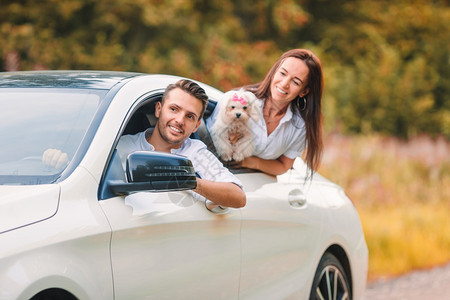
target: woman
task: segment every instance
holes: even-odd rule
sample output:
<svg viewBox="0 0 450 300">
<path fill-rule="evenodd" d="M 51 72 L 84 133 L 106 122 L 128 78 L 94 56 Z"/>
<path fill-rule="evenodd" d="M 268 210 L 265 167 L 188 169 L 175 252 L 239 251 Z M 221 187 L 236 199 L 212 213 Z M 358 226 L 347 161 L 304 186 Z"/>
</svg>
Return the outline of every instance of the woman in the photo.
<svg viewBox="0 0 450 300">
<path fill-rule="evenodd" d="M 321 62 L 311 51 L 303 49 L 294 49 L 284 53 L 275 63 L 262 81 L 253 85 L 243 87 L 253 93 L 261 102 L 261 119 L 255 122 L 252 127 L 255 137 L 255 149 L 254 156 L 248 157 L 241 162 L 239 166 L 259 170 L 272 175 L 281 175 L 291 168 L 296 157 L 299 157 L 306 147 L 305 161 L 312 175 L 317 169 L 320 162 L 323 147 L 322 136 L 322 121 L 321 102 L 323 87 L 323 80 Z M 214 122 L 217 110 L 208 121 L 208 127 L 211 127 Z M 240 137 L 231 137 L 232 142 Z"/>
</svg>

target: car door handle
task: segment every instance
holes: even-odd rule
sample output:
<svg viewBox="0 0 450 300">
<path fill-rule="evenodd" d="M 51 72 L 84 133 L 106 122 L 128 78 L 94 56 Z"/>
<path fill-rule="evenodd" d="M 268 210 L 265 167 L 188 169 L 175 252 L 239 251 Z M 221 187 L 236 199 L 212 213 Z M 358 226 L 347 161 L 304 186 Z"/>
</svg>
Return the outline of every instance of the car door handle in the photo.
<svg viewBox="0 0 450 300">
<path fill-rule="evenodd" d="M 210 211 L 216 214 L 225 214 L 230 210 L 228 207 L 224 207 L 217 204 L 209 200 L 206 200 L 205 203 L 206 208 Z"/>
<path fill-rule="evenodd" d="M 299 208 L 304 207 L 307 201 L 306 197 L 302 191 L 298 189 L 293 189 L 295 190 L 291 190 L 288 195 L 288 201 L 290 205 L 291 206 L 295 208 Z"/>
</svg>

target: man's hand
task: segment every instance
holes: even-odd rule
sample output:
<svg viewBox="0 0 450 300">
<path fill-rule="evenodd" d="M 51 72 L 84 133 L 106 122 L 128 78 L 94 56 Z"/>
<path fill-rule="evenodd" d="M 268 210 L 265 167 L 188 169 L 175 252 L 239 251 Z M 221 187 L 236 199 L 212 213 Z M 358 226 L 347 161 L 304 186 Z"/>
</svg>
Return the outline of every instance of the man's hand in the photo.
<svg viewBox="0 0 450 300">
<path fill-rule="evenodd" d="M 67 164 L 68 164 L 69 161 L 67 153 L 65 153 L 58 149 L 49 149 L 45 150 L 42 157 L 42 161 L 44 165 L 58 169 Z"/>
<path fill-rule="evenodd" d="M 197 188 L 193 190 L 204 197 L 218 205 L 225 207 L 229 207 L 238 208 L 245 206 L 246 202 L 246 196 L 243 190 L 237 185 L 233 183 L 229 182 L 216 182 L 203 179 L 197 178 Z"/>
</svg>

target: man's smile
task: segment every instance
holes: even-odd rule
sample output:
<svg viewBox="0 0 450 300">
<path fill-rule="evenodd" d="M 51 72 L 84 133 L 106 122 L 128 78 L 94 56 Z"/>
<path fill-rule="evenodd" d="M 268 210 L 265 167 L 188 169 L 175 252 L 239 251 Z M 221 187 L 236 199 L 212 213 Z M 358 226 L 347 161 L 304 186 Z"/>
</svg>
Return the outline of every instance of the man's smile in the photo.
<svg viewBox="0 0 450 300">
<path fill-rule="evenodd" d="M 182 134 L 183 132 L 182 130 L 172 125 L 167 126 L 172 130 L 176 132 L 177 133 L 178 133 Z"/>
</svg>

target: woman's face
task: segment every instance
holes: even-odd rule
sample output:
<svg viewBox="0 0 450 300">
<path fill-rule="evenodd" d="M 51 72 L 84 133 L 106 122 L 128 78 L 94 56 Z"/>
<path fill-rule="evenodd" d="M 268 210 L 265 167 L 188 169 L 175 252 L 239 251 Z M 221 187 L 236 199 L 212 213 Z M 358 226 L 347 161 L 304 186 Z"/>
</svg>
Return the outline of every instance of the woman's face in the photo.
<svg viewBox="0 0 450 300">
<path fill-rule="evenodd" d="M 309 69 L 303 60 L 292 57 L 287 57 L 282 63 L 276 72 L 272 80 L 270 89 L 273 102 L 274 101 L 287 102 L 287 103 L 293 100 L 298 96 L 303 97 L 309 92 L 309 88 L 307 88 L 308 82 Z"/>
</svg>

